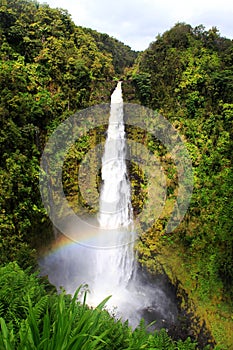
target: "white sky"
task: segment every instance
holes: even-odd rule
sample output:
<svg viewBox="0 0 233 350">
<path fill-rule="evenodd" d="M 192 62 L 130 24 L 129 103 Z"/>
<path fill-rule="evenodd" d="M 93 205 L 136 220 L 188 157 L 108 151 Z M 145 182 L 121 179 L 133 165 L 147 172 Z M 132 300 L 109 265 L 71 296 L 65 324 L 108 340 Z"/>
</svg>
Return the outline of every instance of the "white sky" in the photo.
<svg viewBox="0 0 233 350">
<path fill-rule="evenodd" d="M 202 24 L 208 29 L 215 25 L 218 28 L 222 36 L 233 39 L 233 0 L 112 0 L 38 0 L 42 3 L 44 2 L 53 7 L 57 7 L 67 9 L 76 25 L 79 25 L 91 28 L 114 37 L 128 45 L 135 50 L 143 50 L 148 47 L 150 42 L 154 40 L 156 36 L 171 28 L 176 22 L 185 22 L 194 26 Z"/>
</svg>

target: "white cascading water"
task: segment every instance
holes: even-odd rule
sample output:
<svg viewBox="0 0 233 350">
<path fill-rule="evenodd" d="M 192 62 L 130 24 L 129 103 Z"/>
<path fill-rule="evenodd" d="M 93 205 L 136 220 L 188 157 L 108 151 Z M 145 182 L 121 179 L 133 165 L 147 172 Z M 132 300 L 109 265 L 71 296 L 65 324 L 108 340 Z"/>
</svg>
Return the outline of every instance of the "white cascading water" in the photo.
<svg viewBox="0 0 233 350">
<path fill-rule="evenodd" d="M 135 233 L 133 229 L 133 214 L 131 202 L 131 198 L 130 183 L 128 179 L 126 161 L 126 145 L 123 115 L 123 103 L 121 87 L 121 82 L 119 82 L 111 97 L 111 110 L 103 158 L 102 159 L 102 177 L 103 183 L 100 196 L 100 206 L 98 218 L 100 228 L 106 232 L 100 237 L 103 247 L 107 247 L 107 249 L 96 249 L 95 279 L 90 297 L 91 303 L 96 304 L 109 295 L 113 294 L 110 304 L 114 305 L 116 298 L 122 298 L 122 295 L 125 291 L 134 271 L 134 250 L 133 243 L 135 239 Z"/>
<path fill-rule="evenodd" d="M 160 278 L 151 282 L 136 267 L 134 252 L 134 243 L 136 236 L 133 226 L 133 216 L 131 202 L 130 184 L 127 176 L 126 155 L 126 144 L 123 117 L 123 102 L 120 81 L 111 97 L 111 110 L 102 164 L 102 177 L 103 183 L 100 196 L 98 221 L 99 221 L 99 233 L 92 241 L 92 248 L 78 243 L 70 241 L 68 245 L 57 250 L 52 254 L 44 255 L 39 260 L 42 275 L 48 275 L 50 282 L 59 288 L 63 286 L 68 293 L 73 294 L 80 285 L 88 285 L 90 292 L 87 297 L 87 303 L 91 306 L 96 306 L 107 297 L 112 295 L 106 306 L 109 311 L 113 311 L 116 317 L 128 321 L 133 328 L 137 326 L 143 316 L 149 322 L 156 319 L 156 326 L 160 328 L 165 325 L 173 324 L 177 315 L 177 308 L 173 295 L 170 291 L 169 286 Z"/>
<path fill-rule="evenodd" d="M 130 184 L 127 177 L 126 160 L 126 146 L 124 125 L 123 116 L 123 102 L 121 88 L 121 82 L 119 82 L 111 97 L 111 110 L 104 154 L 102 160 L 102 176 L 103 184 L 100 196 L 100 205 L 99 222 L 101 228 L 114 229 L 116 228 L 127 227 L 132 223 L 132 210 L 130 194 Z"/>
</svg>

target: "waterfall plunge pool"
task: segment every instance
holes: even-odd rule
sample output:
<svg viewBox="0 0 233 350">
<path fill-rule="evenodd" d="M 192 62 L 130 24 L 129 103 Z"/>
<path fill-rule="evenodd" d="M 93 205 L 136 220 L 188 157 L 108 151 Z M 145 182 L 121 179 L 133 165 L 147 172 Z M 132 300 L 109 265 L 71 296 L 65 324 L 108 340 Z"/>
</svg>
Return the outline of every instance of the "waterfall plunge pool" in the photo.
<svg viewBox="0 0 233 350">
<path fill-rule="evenodd" d="M 180 307 L 180 300 L 176 295 L 176 288 L 172 286 L 165 274 L 152 275 L 136 263 L 134 273 L 129 281 L 127 286 L 112 287 L 104 277 L 99 281 L 97 289 L 93 289 L 93 282 L 96 278 L 96 253 L 95 249 L 79 244 L 60 234 L 49 249 L 45 250 L 39 259 L 40 272 L 43 277 L 47 275 L 49 280 L 57 289 L 64 288 L 67 294 L 73 295 L 80 285 L 87 285 L 89 291 L 87 297 L 87 303 L 91 306 L 95 306 L 108 296 L 112 295 L 106 306 L 108 311 L 113 314 L 115 318 L 120 318 L 124 321 L 128 320 L 133 329 L 138 326 L 142 317 L 147 325 L 153 321 L 156 323 L 149 329 L 157 329 L 166 328 L 169 333 L 181 326 L 182 319 L 182 332 L 189 335 L 188 325 L 190 324 L 190 320 L 184 314 Z M 112 250 L 104 250 L 102 253 L 110 254 Z M 110 265 L 105 267 L 105 271 L 109 268 L 109 272 L 112 273 Z M 184 323 L 186 328 L 184 329 Z"/>
</svg>

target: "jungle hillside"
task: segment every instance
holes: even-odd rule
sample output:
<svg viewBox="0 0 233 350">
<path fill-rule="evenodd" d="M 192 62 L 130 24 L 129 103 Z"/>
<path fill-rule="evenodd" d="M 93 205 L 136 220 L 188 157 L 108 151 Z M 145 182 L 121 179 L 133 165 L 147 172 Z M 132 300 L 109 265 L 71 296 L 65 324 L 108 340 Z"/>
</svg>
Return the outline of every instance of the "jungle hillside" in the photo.
<svg viewBox="0 0 233 350">
<path fill-rule="evenodd" d="M 201 24 L 194 28 L 185 23 L 178 23 L 156 38 L 144 52 L 137 52 L 109 35 L 75 25 L 69 13 L 63 9 L 55 9 L 33 0 L 0 0 L 0 139 L 1 143 L 0 184 L 1 191 L 0 202 L 0 349 L 49 349 L 53 350 L 66 349 L 214 349 L 218 350 L 233 349 L 233 237 L 232 233 L 233 201 L 232 146 L 233 114 L 233 41 L 221 36 L 216 26 L 207 31 Z M 38 258 L 41 247 L 50 244 L 54 237 L 54 230 L 42 203 L 39 187 L 40 160 L 48 138 L 60 123 L 77 112 L 91 106 L 109 102 L 111 94 L 118 80 L 122 80 L 124 101 L 143 105 L 163 115 L 182 136 L 191 157 L 194 176 L 194 190 L 189 208 L 181 224 L 170 234 L 165 233 L 166 213 L 146 232 L 140 232 L 136 247 L 139 263 L 152 274 L 163 271 L 176 288 L 185 311 L 194 317 L 191 336 L 170 336 L 165 329 L 150 334 L 142 320 L 139 327 L 133 330 L 127 324 L 112 318 L 104 308 L 107 298 L 95 309 L 89 308 L 85 302 L 77 302 L 77 296 L 82 292 L 81 287 L 74 296 L 66 295 L 65 290 L 58 293 L 45 277 L 38 277 Z M 174 201 L 177 182 L 171 158 L 154 139 L 145 138 L 144 144 L 160 158 L 166 173 L 169 195 Z M 79 161 L 86 153 L 88 139 L 77 144 L 79 160 L 75 163 L 70 160 L 65 164 L 64 186 L 71 196 L 78 186 L 76 176 Z M 145 202 L 146 182 L 140 169 L 131 169 L 134 212 L 140 211 Z M 204 345 L 199 340 L 200 332 L 204 327 L 210 338 Z"/>
</svg>

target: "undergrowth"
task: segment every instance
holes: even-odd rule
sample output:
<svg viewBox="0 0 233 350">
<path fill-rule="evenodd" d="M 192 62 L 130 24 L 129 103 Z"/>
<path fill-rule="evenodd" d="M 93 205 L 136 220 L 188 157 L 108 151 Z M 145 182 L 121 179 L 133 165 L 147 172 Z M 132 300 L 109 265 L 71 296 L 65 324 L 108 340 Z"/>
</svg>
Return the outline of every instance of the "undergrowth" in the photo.
<svg viewBox="0 0 233 350">
<path fill-rule="evenodd" d="M 1 287 L 0 296 L 0 322 L 1 326 L 0 341 L 0 350 L 84 350 L 99 349 L 114 350 L 141 349 L 192 350 L 197 349 L 197 345 L 188 338 L 184 341 L 173 341 L 167 334 L 166 330 L 156 331 L 153 333 L 149 333 L 143 320 L 137 328 L 133 330 L 129 327 L 127 322 L 124 323 L 111 317 L 105 309 L 109 296 L 95 308 L 89 308 L 86 303 L 86 294 L 80 286 L 73 297 L 66 295 L 62 290 L 58 295 L 51 287 L 48 291 L 48 286 L 35 275 L 23 270 L 15 263 L 11 263 L 0 268 L 0 283 Z M 83 302 L 78 301 L 81 294 Z"/>
</svg>

